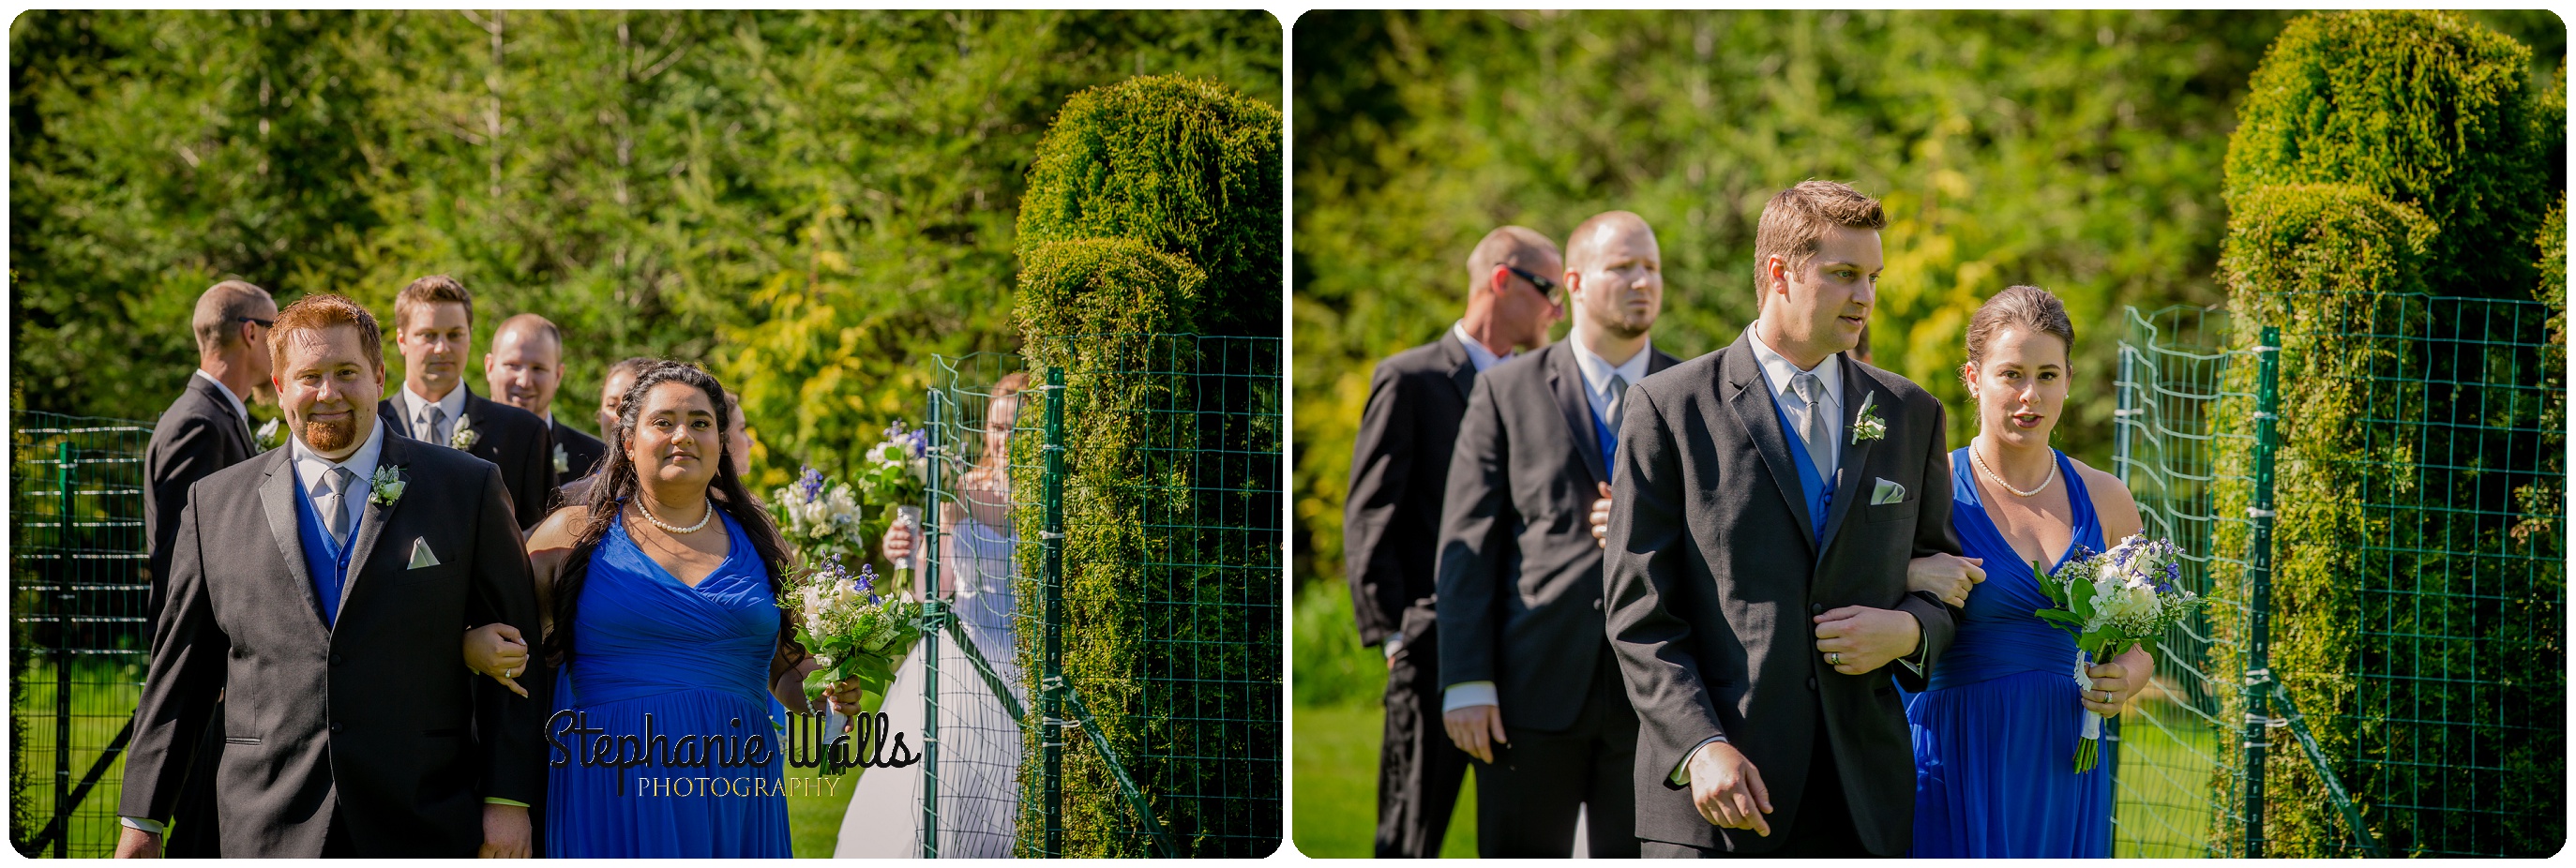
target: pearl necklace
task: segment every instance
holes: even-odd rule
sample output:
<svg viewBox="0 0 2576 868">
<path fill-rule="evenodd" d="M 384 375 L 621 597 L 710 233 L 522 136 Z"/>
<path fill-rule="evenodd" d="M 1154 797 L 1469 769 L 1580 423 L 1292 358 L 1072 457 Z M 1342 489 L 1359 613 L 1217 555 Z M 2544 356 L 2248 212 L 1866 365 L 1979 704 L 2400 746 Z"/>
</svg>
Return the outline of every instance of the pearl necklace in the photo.
<svg viewBox="0 0 2576 868">
<path fill-rule="evenodd" d="M 676 527 L 657 518 L 644 503 L 644 498 L 638 497 L 634 502 L 642 515 L 653 525 L 675 536 L 696 532 L 706 527 L 714 515 L 711 499 L 706 500 L 706 510 L 697 524 L 684 528 Z"/>
<path fill-rule="evenodd" d="M 2027 491 L 2015 488 L 1987 465 L 1981 454 L 1972 444 L 1970 450 L 1972 461 L 1981 473 L 1990 480 L 2010 493 L 2023 498 L 2033 497 L 2045 491 L 2053 484 L 2058 472 L 2055 460 L 2050 462 L 2048 476 L 2039 486 Z"/>
</svg>

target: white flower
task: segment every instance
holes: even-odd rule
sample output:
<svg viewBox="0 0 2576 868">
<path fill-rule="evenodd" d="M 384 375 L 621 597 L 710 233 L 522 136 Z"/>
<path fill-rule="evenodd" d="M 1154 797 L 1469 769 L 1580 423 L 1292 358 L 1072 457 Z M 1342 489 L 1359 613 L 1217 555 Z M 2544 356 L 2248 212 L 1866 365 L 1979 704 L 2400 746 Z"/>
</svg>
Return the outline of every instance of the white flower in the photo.
<svg viewBox="0 0 2576 868">
<path fill-rule="evenodd" d="M 391 506 L 400 499 L 407 485 L 398 467 L 388 466 L 379 466 L 370 480 L 371 495 L 369 500 L 379 506 Z"/>
<path fill-rule="evenodd" d="M 452 433 L 449 444 L 453 448 L 460 450 L 466 450 L 472 448 L 480 439 L 479 432 L 469 427 L 470 417 L 460 417 L 458 425 Z"/>
<path fill-rule="evenodd" d="M 281 419 L 271 419 L 256 432 L 256 436 L 262 443 L 273 446 L 280 442 L 281 436 Z"/>
<path fill-rule="evenodd" d="M 555 444 L 553 451 L 553 466 L 555 471 L 560 474 L 569 472 L 569 461 L 567 452 L 561 444 Z"/>
<path fill-rule="evenodd" d="M 1865 395 L 1863 404 L 1855 416 L 1851 438 L 1852 446 L 1884 438 L 1886 432 L 1884 420 L 1878 415 L 1878 411 L 1874 404 L 1875 393 L 1871 392 Z"/>
<path fill-rule="evenodd" d="M 824 654 L 819 654 L 815 657 L 820 664 L 828 666 L 833 664 L 833 659 L 830 655 Z"/>
</svg>

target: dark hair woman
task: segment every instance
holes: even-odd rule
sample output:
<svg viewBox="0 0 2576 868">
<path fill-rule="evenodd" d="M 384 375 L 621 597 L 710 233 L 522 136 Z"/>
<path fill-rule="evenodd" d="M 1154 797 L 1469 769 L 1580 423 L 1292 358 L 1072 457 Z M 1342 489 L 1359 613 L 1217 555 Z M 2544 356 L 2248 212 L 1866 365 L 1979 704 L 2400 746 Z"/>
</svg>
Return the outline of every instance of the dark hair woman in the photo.
<svg viewBox="0 0 2576 868">
<path fill-rule="evenodd" d="M 766 511 L 745 488 L 729 450 L 725 391 L 713 376 L 691 365 L 664 361 L 642 370 L 624 396 L 598 481 L 582 502 L 560 509 L 535 529 L 528 543 L 547 632 L 540 645 L 558 671 L 547 733 L 556 764 L 550 769 L 544 838 L 548 857 L 791 857 L 778 739 L 769 723 L 777 700 L 803 705 L 796 687 L 781 680 L 802 658 L 783 586 L 788 551 Z M 606 738 L 609 764 L 601 764 L 592 746 Z"/>
</svg>

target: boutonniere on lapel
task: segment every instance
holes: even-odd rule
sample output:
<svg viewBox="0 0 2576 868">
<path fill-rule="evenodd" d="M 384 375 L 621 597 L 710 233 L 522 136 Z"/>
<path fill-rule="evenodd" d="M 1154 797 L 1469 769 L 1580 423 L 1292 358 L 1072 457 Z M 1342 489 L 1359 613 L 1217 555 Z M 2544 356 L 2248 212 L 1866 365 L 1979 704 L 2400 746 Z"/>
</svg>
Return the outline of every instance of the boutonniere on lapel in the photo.
<svg viewBox="0 0 2576 868">
<path fill-rule="evenodd" d="M 263 449 L 274 448 L 282 441 L 282 419 L 272 419 L 256 431 L 256 435 L 259 445 Z"/>
<path fill-rule="evenodd" d="M 1877 414 L 1877 409 L 1874 404 L 1875 392 L 1871 391 L 1865 395 L 1863 404 L 1856 415 L 1852 428 L 1851 443 L 1856 445 L 1881 439 L 1886 435 L 1885 421 Z"/>
<path fill-rule="evenodd" d="M 391 507 L 400 499 L 407 484 L 398 467 L 380 466 L 374 473 L 371 479 L 371 487 L 370 502 L 381 507 Z"/>
<path fill-rule="evenodd" d="M 463 450 L 470 450 L 480 439 L 479 432 L 470 427 L 472 417 L 459 415 L 458 423 L 450 437 L 449 445 L 454 449 Z"/>
<path fill-rule="evenodd" d="M 557 474 L 569 473 L 569 462 L 567 453 L 561 444 L 556 444 L 553 449 L 553 468 Z"/>
</svg>

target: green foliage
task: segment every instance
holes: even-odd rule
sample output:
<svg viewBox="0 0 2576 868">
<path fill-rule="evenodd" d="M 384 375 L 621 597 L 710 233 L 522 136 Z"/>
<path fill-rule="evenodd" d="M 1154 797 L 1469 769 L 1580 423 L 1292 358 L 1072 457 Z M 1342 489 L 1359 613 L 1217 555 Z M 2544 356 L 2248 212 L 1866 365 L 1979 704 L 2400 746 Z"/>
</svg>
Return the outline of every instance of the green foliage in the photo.
<svg viewBox="0 0 2576 868">
<path fill-rule="evenodd" d="M 1061 622 L 1062 679 L 1093 714 L 1115 760 L 1142 789 L 1158 822 L 1187 856 L 1264 856 L 1280 840 L 1279 537 L 1276 341 L 1243 348 L 1191 334 L 1243 322 L 1246 311 L 1276 306 L 1278 115 L 1217 85 L 1167 78 L 1137 80 L 1075 96 L 1046 138 L 1023 207 L 1019 305 L 1024 356 L 1037 376 L 1061 375 L 1064 388 L 1048 396 L 1063 442 Z M 1022 802 L 1023 855 L 1144 856 L 1152 852 L 1104 754 L 1087 739 L 1068 738 L 1062 753 L 1062 849 L 1041 854 L 1044 804 Z M 1048 675 L 1038 637 L 1024 637 L 1021 657 L 1035 696 Z M 1045 539 L 1047 509 L 1018 510 L 1022 539 Z M 1043 504 L 1045 478 L 1023 472 L 1015 482 L 1021 504 Z M 1041 751 L 1034 733 L 1025 744 L 1022 778 L 1040 781 Z M 1045 624 L 1042 593 L 1021 596 L 1025 623 Z M 1022 571 L 1043 577 L 1043 548 L 1025 547 Z M 1266 371 L 1239 367 L 1265 350 L 1273 360 Z"/>
<path fill-rule="evenodd" d="M 1298 706 L 1378 705 L 1386 687 L 1386 666 L 1378 650 L 1361 645 L 1350 624 L 1354 623 L 1353 604 L 1346 586 L 1338 581 L 1312 581 L 1297 588 L 1293 611 L 1292 650 L 1296 675 L 1294 697 Z"/>
<path fill-rule="evenodd" d="M 1073 92 L 1144 73 L 1210 78 L 1271 107 L 1280 102 L 1281 24 L 1266 12 L 285 12 L 32 12 L 11 30 L 13 365 L 31 408 L 150 419 L 177 393 L 195 358 L 184 327 L 196 294 L 227 274 L 250 279 L 288 302 L 310 291 L 346 292 L 388 317 L 392 295 L 413 276 L 450 272 L 477 293 L 476 350 L 509 313 L 543 312 L 568 333 L 563 407 L 583 421 L 607 365 L 632 354 L 704 361 L 742 394 L 756 435 L 754 489 L 784 485 L 802 462 L 842 476 L 889 419 L 919 417 L 930 355 L 1013 349 L 1014 216 L 1045 123 Z"/>
<path fill-rule="evenodd" d="M 2269 667 L 2298 704 L 2338 779 L 2355 794 L 2376 840 L 2396 855 L 2543 855 L 2564 841 L 2564 668 L 2531 661 L 2564 659 L 2563 461 L 2558 456 L 2564 337 L 2552 318 L 2564 304 L 2563 176 L 2540 162 L 2563 160 L 2564 100 L 2526 93 L 2527 54 L 2513 41 L 2446 14 L 2368 12 L 2311 16 L 2291 25 L 2259 71 L 2227 164 L 2232 217 L 2221 263 L 2242 350 L 2266 324 L 2281 328 Z M 2350 836 L 2321 779 L 2298 754 L 2278 749 L 2266 767 L 2265 837 L 2280 855 L 2342 854 Z M 2234 517 L 2253 504 L 2251 441 L 2233 439 L 2221 458 L 2213 512 Z M 2212 431 L 2254 432 L 2255 364 L 2231 367 Z M 2221 523 L 2214 553 L 2227 564 L 2250 557 L 2248 526 Z M 2220 636 L 2215 670 L 2242 671 L 2248 636 Z M 2235 568 L 2213 572 L 2215 595 L 2245 601 L 2249 577 Z M 2240 720 L 2240 697 L 2228 696 L 2220 720 Z M 2221 815 L 2215 832 L 2229 838 L 2245 833 Z M 2496 250 L 2537 251 L 2536 258 L 2493 255 Z M 2430 295 L 2517 299 L 2494 303 Z M 2518 301 L 2531 291 L 2550 304 Z"/>
<path fill-rule="evenodd" d="M 1213 296 L 1236 302 L 1211 308 L 1207 333 L 1278 336 L 1275 298 L 1280 288 L 1281 118 L 1279 110 L 1214 81 L 1167 76 L 1144 76 L 1079 93 L 1068 101 L 1036 153 L 1018 223 L 1023 251 L 1048 242 L 1097 237 L 1134 238 L 1204 268 Z"/>
<path fill-rule="evenodd" d="M 2253 78 L 2225 164 L 2231 198 L 2263 186 L 2300 183 L 2351 183 L 2415 207 L 2442 229 L 2425 264 L 2427 285 L 2440 295 L 2518 298 L 2536 277 L 2525 260 L 2493 252 L 2521 248 L 2563 181 L 2564 120 L 2562 107 L 2553 128 L 2536 122 L 2532 91 L 2526 86 L 2529 48 L 2450 12 L 2373 11 L 2305 16 L 2286 27 Z"/>
<path fill-rule="evenodd" d="M 2274 12 L 1311 12 L 1298 19 L 1294 274 L 1297 576 L 1339 577 L 1344 487 L 1371 365 L 1388 354 L 1434 339 L 1462 310 L 1462 263 L 1475 241 L 1498 224 L 1519 223 L 1559 237 L 1589 215 L 1618 207 L 1642 214 L 1658 231 L 1668 289 L 1654 344 L 1685 359 L 1723 348 L 1752 318 L 1752 236 L 1764 200 L 1806 178 L 1846 179 L 1885 201 L 1891 221 L 1871 338 L 1876 364 L 1909 377 L 1949 403 L 1955 444 L 1975 427 L 1957 376 L 1966 317 L 1989 295 L 2013 283 L 2041 284 L 2065 299 L 2077 329 L 2074 388 L 2055 443 L 2093 466 L 2110 467 L 2120 310 L 2220 300 L 2213 274 L 2225 212 L 2216 173 L 2246 80 L 2287 15 Z"/>
</svg>

